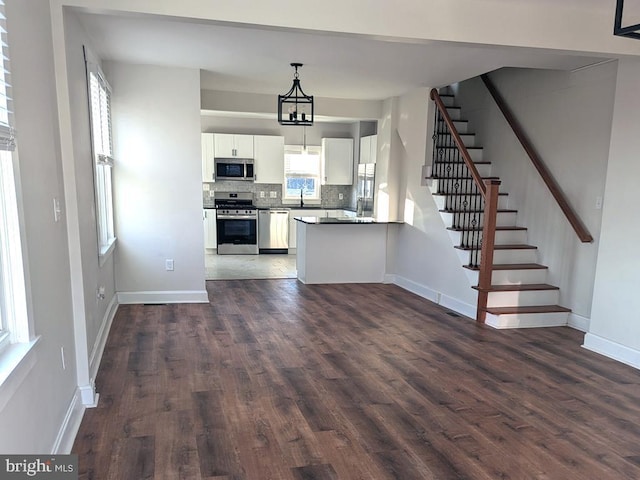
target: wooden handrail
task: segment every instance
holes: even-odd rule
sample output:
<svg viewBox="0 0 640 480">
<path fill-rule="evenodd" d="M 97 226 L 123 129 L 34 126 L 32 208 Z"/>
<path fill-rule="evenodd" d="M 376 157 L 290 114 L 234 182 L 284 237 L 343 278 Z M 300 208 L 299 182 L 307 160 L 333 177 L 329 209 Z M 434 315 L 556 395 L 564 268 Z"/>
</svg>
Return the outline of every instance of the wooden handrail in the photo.
<svg viewBox="0 0 640 480">
<path fill-rule="evenodd" d="M 454 140 L 464 160 L 465 164 L 469 170 L 474 181 L 483 197 L 486 198 L 486 188 L 480 175 L 463 142 L 448 113 L 447 109 L 439 95 L 436 89 L 432 89 L 430 93 L 430 97 L 436 105 L 449 129 Z"/>
<path fill-rule="evenodd" d="M 593 242 L 593 238 L 588 231 L 565 197 L 561 189 L 545 165 L 528 139 L 519 123 L 516 119 L 504 100 L 487 75 L 483 74 L 481 78 L 508 123 L 546 185 L 564 214 L 576 233 L 581 242 L 586 243 Z"/>
</svg>

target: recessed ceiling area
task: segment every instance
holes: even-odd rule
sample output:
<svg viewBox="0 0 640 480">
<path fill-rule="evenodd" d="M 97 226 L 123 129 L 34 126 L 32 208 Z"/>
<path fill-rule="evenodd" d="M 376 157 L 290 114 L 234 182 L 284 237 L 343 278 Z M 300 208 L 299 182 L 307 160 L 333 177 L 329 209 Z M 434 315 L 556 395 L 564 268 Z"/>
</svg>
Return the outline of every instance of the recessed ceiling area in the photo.
<svg viewBox="0 0 640 480">
<path fill-rule="evenodd" d="M 201 69 L 201 88 L 208 90 L 246 92 L 275 95 L 286 92 L 292 83 L 293 71 L 289 64 L 294 61 L 303 63 L 300 78 L 306 93 L 321 97 L 363 100 L 380 100 L 403 94 L 417 87 L 446 85 L 506 66 L 561 69 L 569 70 L 600 62 L 602 58 L 527 48 L 489 46 L 442 42 L 420 42 L 331 33 L 323 33 L 189 21 L 150 15 L 132 15 L 122 16 L 75 12 L 91 37 L 101 59 L 133 63 Z"/>
</svg>

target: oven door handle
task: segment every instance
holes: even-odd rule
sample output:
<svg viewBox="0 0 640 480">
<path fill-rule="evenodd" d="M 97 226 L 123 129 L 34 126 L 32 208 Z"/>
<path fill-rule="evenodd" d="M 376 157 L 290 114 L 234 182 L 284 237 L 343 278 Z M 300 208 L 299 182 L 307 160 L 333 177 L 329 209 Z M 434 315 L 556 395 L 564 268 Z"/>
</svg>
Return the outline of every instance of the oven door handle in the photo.
<svg viewBox="0 0 640 480">
<path fill-rule="evenodd" d="M 217 215 L 217 219 L 225 220 L 226 219 L 256 219 L 256 215 Z"/>
</svg>

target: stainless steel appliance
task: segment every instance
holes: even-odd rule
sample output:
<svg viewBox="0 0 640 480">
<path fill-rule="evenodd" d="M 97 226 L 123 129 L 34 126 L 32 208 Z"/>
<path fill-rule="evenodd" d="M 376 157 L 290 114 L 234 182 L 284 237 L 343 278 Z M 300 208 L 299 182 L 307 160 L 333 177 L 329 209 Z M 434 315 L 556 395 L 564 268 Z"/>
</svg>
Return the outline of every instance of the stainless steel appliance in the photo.
<svg viewBox="0 0 640 480">
<path fill-rule="evenodd" d="M 216 208 L 217 254 L 258 254 L 258 233 L 257 210 L 253 203 L 253 194 L 248 192 L 215 192 L 214 201 Z"/>
<path fill-rule="evenodd" d="M 375 173 L 375 164 L 371 163 L 367 164 L 359 164 L 358 167 L 357 190 L 357 216 L 368 217 L 373 216 L 374 210 Z"/>
<path fill-rule="evenodd" d="M 215 176 L 216 180 L 229 180 L 250 181 L 254 181 L 254 159 L 238 158 L 215 158 Z"/>
<path fill-rule="evenodd" d="M 288 253 L 289 225 L 289 209 L 268 209 L 268 210 L 258 210 L 259 223 L 258 221 L 259 240 L 258 244 L 260 253 Z"/>
</svg>

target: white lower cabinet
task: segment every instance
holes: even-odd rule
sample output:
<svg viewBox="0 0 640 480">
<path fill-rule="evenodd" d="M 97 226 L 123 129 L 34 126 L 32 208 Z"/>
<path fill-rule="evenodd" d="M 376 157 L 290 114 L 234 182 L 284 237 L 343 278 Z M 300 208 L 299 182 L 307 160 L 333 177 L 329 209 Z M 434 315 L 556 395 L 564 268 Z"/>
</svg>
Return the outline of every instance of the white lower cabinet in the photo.
<svg viewBox="0 0 640 480">
<path fill-rule="evenodd" d="M 203 209 L 204 231 L 204 241 L 205 249 L 217 249 L 217 241 L 216 218 L 216 209 Z"/>
</svg>

